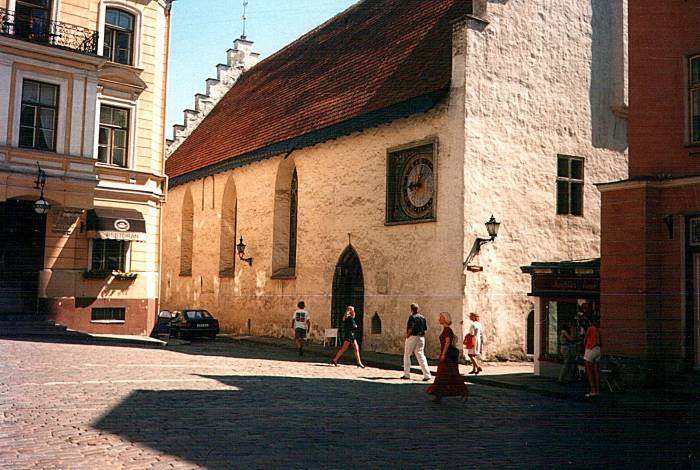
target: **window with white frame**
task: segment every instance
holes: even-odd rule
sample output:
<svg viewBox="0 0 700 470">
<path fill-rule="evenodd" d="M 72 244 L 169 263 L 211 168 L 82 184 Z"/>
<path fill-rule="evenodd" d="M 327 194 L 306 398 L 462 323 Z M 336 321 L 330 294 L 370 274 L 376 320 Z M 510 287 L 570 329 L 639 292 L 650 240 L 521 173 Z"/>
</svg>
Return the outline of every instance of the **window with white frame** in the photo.
<svg viewBox="0 0 700 470">
<path fill-rule="evenodd" d="M 111 8 L 107 8 L 105 14 L 104 38 L 103 55 L 113 62 L 128 65 L 133 65 L 134 33 L 135 17 L 131 14 L 121 10 Z"/>
<path fill-rule="evenodd" d="M 98 145 L 98 160 L 101 162 L 122 167 L 127 167 L 128 161 L 128 149 L 130 113 L 128 109 L 120 108 L 103 104 L 100 107 L 100 119 Z"/>
<path fill-rule="evenodd" d="M 689 68 L 690 76 L 689 81 L 690 123 L 689 127 L 690 131 L 690 143 L 695 144 L 700 144 L 700 55 L 690 58 Z"/>
<path fill-rule="evenodd" d="M 20 119 L 19 146 L 25 148 L 32 148 L 40 150 L 55 151 L 56 147 L 56 138 L 57 116 L 59 86 L 31 80 L 24 79 L 22 87 L 22 99 Z"/>
<path fill-rule="evenodd" d="M 103 272 L 110 272 L 115 270 L 120 271 L 127 271 L 127 254 L 129 245 L 129 241 L 122 240 L 100 239 L 94 239 L 92 242 L 92 251 L 90 271 Z"/>
<path fill-rule="evenodd" d="M 581 216 L 583 213 L 583 191 L 584 169 L 584 162 L 582 158 L 559 155 L 557 161 L 557 214 L 567 214 Z"/>
</svg>

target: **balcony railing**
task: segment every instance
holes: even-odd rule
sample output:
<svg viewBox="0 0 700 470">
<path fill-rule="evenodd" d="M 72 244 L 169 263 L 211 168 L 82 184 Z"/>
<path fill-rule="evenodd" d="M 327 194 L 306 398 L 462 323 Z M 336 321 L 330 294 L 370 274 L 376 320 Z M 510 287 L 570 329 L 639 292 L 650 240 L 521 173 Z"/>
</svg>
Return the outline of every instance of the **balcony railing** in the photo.
<svg viewBox="0 0 700 470">
<path fill-rule="evenodd" d="M 13 11 L 0 8 L 0 35 L 13 37 L 19 39 L 87 54 L 97 55 L 98 49 L 98 32 L 89 29 L 68 23 L 49 20 L 35 16 L 26 16 L 17 14 Z"/>
</svg>

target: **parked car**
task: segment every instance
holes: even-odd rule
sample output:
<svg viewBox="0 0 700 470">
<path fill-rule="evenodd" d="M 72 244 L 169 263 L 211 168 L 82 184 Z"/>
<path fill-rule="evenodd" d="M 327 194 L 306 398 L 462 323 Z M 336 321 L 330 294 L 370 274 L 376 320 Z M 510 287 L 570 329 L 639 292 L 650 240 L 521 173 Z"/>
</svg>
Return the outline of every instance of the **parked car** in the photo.
<svg viewBox="0 0 700 470">
<path fill-rule="evenodd" d="M 219 332 L 219 323 L 207 310 L 199 309 L 183 309 L 185 310 L 171 312 L 170 331 L 170 335 L 179 338 L 192 338 L 198 336 L 205 336 L 213 340 Z"/>
<path fill-rule="evenodd" d="M 173 316 L 173 313 L 167 310 L 163 310 L 158 313 L 155 326 L 151 336 L 157 338 L 166 338 L 170 336 L 170 329 Z"/>
</svg>

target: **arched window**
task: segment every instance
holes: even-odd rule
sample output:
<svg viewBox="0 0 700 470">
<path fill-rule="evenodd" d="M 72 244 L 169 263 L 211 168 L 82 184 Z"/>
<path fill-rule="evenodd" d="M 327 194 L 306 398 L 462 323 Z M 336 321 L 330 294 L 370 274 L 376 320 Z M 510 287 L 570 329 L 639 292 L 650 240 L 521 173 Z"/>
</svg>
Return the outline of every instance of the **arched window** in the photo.
<svg viewBox="0 0 700 470">
<path fill-rule="evenodd" d="M 236 206 L 237 202 L 236 195 L 236 188 L 232 177 L 229 177 L 224 192 L 223 200 L 221 206 L 221 219 L 219 257 L 219 277 L 230 277 L 234 275 L 236 254 L 235 248 L 236 216 Z"/>
<path fill-rule="evenodd" d="M 192 276 L 193 244 L 194 220 L 194 206 L 191 192 L 188 188 L 184 197 L 182 208 L 181 239 L 180 264 L 180 276 Z"/>
<path fill-rule="evenodd" d="M 297 172 L 295 168 L 293 175 L 290 189 L 289 230 L 289 260 L 288 264 L 289 268 L 296 268 L 296 253 L 297 231 L 297 221 L 298 199 L 298 183 Z"/>
<path fill-rule="evenodd" d="M 104 38 L 103 56 L 114 62 L 129 65 L 133 65 L 134 33 L 135 19 L 133 15 L 121 10 L 111 8 L 107 8 L 105 15 Z"/>
<path fill-rule="evenodd" d="M 288 158 L 281 161 L 278 170 L 275 189 L 273 236 L 272 265 L 272 278 L 281 279 L 289 278 L 295 275 L 297 244 L 298 198 L 298 178 L 295 164 L 293 158 Z"/>
<path fill-rule="evenodd" d="M 381 319 L 377 312 L 375 312 L 371 320 L 371 333 L 374 334 L 381 334 L 382 330 L 382 324 Z"/>
</svg>

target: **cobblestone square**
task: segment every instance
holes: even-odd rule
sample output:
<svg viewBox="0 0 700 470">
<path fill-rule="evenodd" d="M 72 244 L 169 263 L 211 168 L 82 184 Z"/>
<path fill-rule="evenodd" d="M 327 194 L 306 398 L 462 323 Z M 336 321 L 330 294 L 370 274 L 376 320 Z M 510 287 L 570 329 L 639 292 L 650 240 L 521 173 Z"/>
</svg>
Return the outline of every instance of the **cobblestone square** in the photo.
<svg viewBox="0 0 700 470">
<path fill-rule="evenodd" d="M 446 399 L 438 406 L 428 401 L 418 375 L 410 382 L 398 380 L 400 373 L 374 368 L 360 369 L 351 364 L 336 368 L 310 353 L 300 359 L 293 351 L 223 338 L 214 342 L 202 341 L 162 349 L 49 342 L 0 340 L 0 417 L 0 468 L 17 469 L 207 468 L 211 469 L 296 468 L 685 468 L 698 468 L 699 429 L 698 406 L 688 405 L 688 409 L 640 412 L 621 408 L 611 409 L 603 404 L 559 400 L 523 392 L 470 384 L 470 402 Z"/>
</svg>

